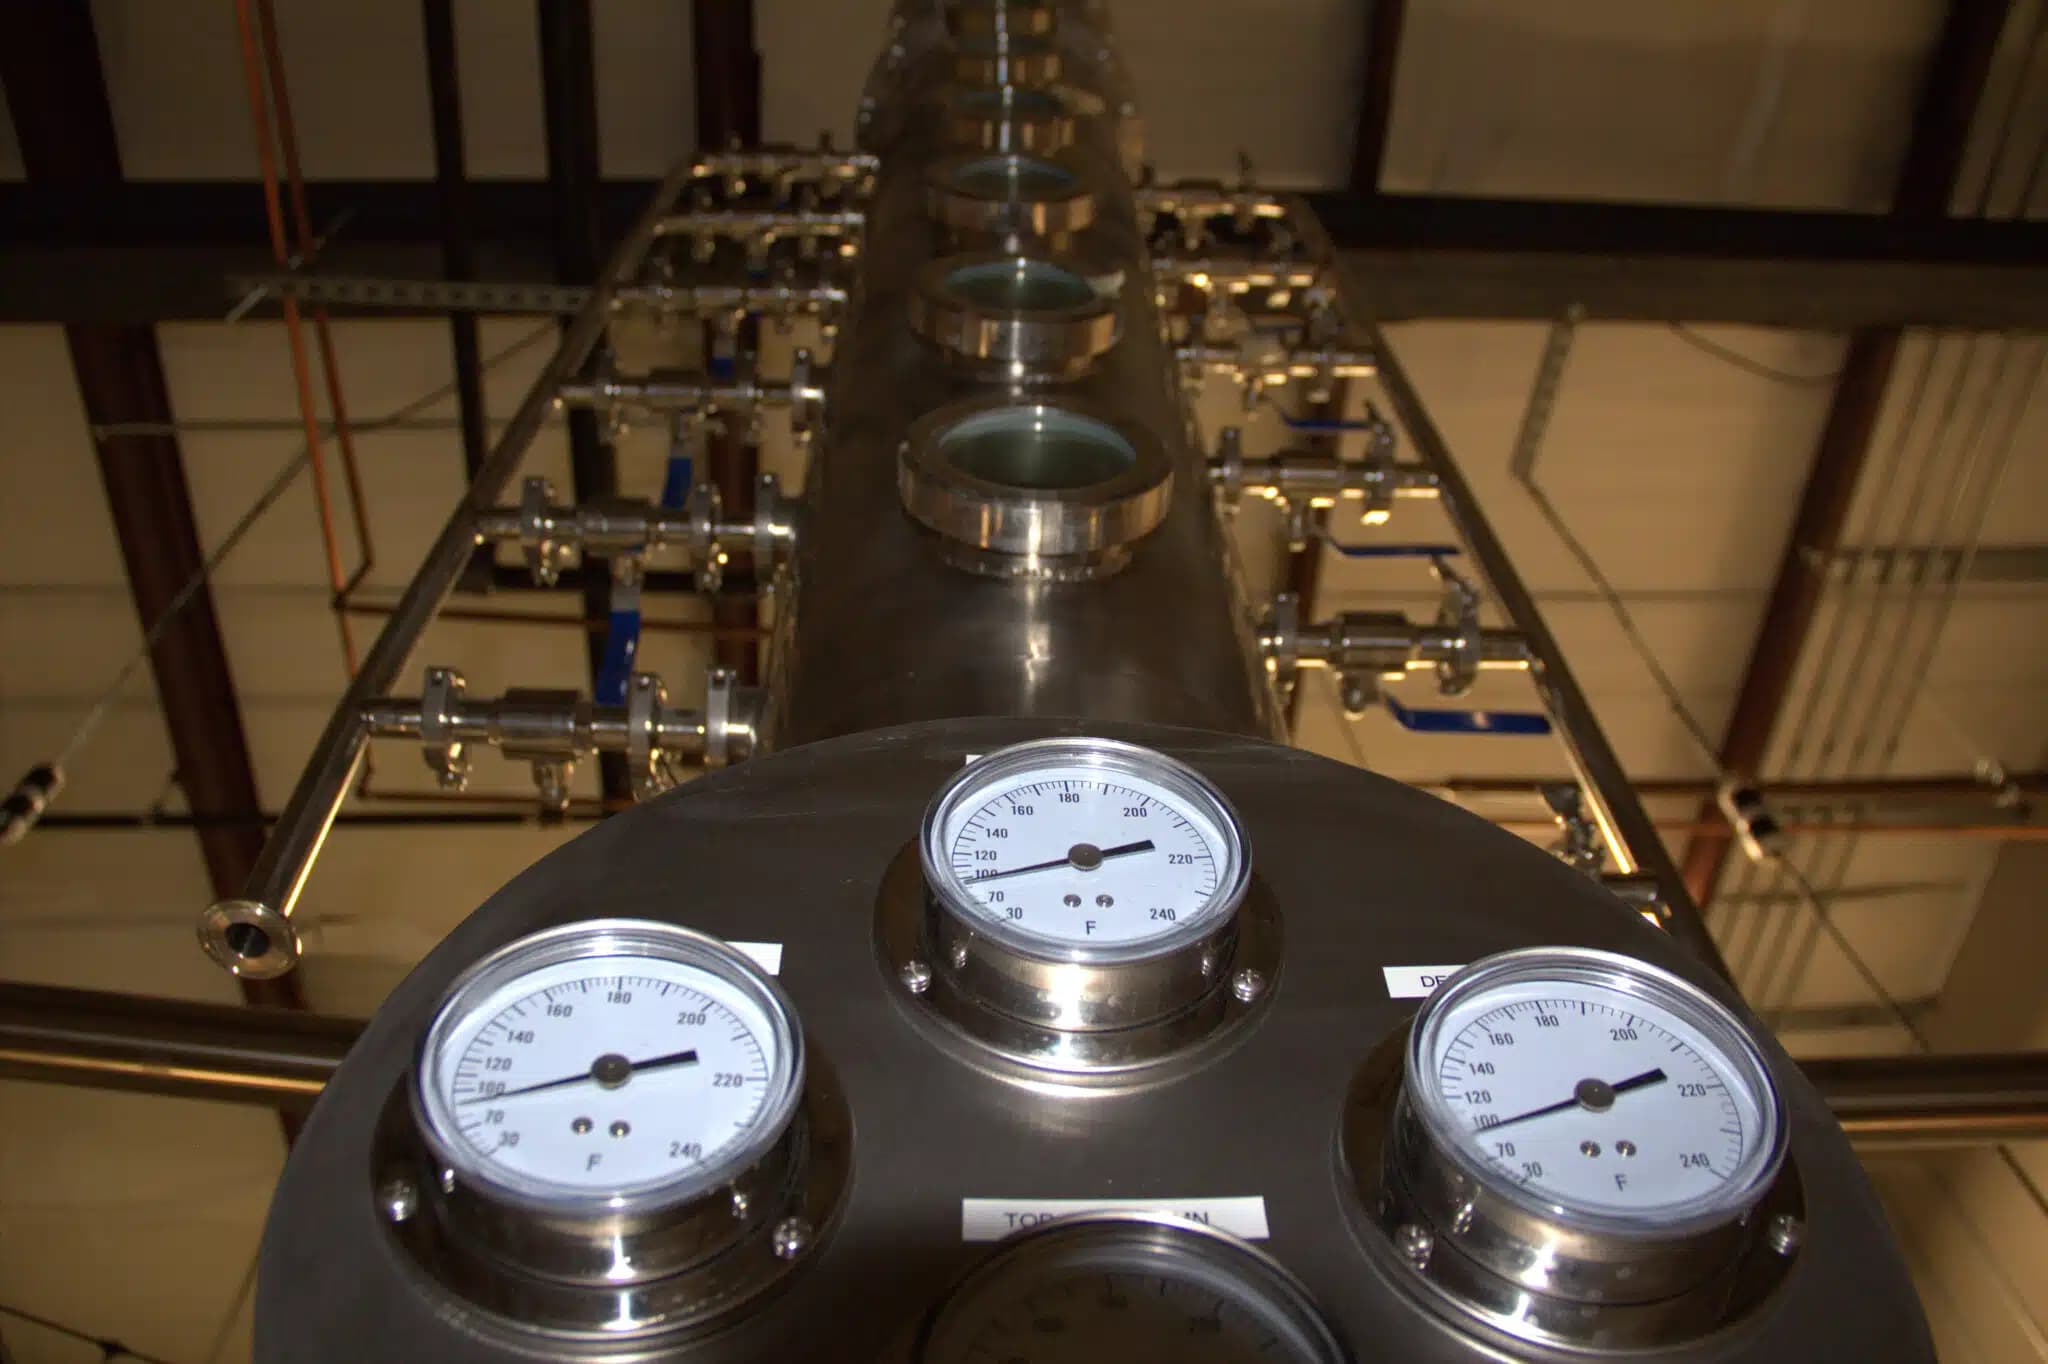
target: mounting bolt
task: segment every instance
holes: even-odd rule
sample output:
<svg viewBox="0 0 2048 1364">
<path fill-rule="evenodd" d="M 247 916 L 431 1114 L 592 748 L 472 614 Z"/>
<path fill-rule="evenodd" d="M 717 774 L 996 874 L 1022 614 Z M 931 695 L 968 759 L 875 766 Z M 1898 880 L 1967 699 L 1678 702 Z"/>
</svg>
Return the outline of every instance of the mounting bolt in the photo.
<svg viewBox="0 0 2048 1364">
<path fill-rule="evenodd" d="M 733 1217 L 737 1220 L 745 1220 L 751 1208 L 751 1201 L 748 1194 L 744 1190 L 733 1188 L 730 1195 L 730 1210 Z"/>
<path fill-rule="evenodd" d="M 906 989 L 914 995 L 922 995 L 929 989 L 932 978 L 931 969 L 922 961 L 915 958 L 904 963 L 899 970 L 899 978 Z"/>
<path fill-rule="evenodd" d="M 793 1259 L 802 1254 L 811 1244 L 813 1230 L 809 1222 L 799 1217 L 791 1217 L 780 1221 L 773 1230 L 771 1243 L 774 1254 L 784 1260 Z"/>
<path fill-rule="evenodd" d="M 1397 1251 L 1411 1266 L 1419 1270 L 1427 1267 L 1433 1250 L 1433 1238 L 1429 1232 L 1413 1224 L 1403 1224 L 1395 1231 L 1394 1238 Z"/>
<path fill-rule="evenodd" d="M 417 1213 L 419 1200 L 417 1185 L 409 1177 L 397 1176 L 385 1180 L 378 1188 L 377 1195 L 379 1209 L 389 1222 L 402 1223 L 411 1219 Z"/>
<path fill-rule="evenodd" d="M 1268 983 L 1263 973 L 1251 968 L 1243 968 L 1234 973 L 1231 979 L 1231 990 L 1233 997 L 1242 1003 L 1248 1004 L 1257 1000 L 1266 990 Z"/>
<path fill-rule="evenodd" d="M 957 970 L 966 968 L 968 960 L 968 949 L 964 943 L 956 943 L 949 949 L 948 958 L 953 968 Z"/>
<path fill-rule="evenodd" d="M 1779 1214 L 1772 1217 L 1766 1229 L 1767 1244 L 1778 1255 L 1789 1258 L 1797 1253 L 1803 1244 L 1804 1228 L 1800 1220 L 1788 1214 Z"/>
</svg>

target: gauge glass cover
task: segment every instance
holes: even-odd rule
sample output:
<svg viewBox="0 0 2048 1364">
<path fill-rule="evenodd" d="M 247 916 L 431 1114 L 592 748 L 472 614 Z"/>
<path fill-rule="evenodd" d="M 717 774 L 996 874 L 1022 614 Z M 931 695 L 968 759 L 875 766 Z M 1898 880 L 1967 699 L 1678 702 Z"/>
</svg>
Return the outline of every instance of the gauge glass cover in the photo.
<svg viewBox="0 0 2048 1364">
<path fill-rule="evenodd" d="M 794 1014 L 778 987 L 744 956 L 713 938 L 661 923 L 609 919 L 573 925 L 517 941 L 480 962 L 453 985 L 422 1042 L 413 1097 L 423 1136 L 438 1158 L 462 1180 L 482 1185 L 500 1198 L 552 1212 L 617 1211 L 678 1204 L 734 1177 L 767 1152 L 788 1125 L 801 1092 L 803 1058 Z"/>
<path fill-rule="evenodd" d="M 1230 1237 L 1177 1219 L 1115 1213 L 1067 1219 L 1015 1240 L 968 1276 L 932 1317 L 915 1351 L 916 1364 L 968 1364 L 972 1361 L 1000 1361 L 1004 1364 L 1069 1364 L 1076 1360 L 1171 1360 L 1178 1364 L 1232 1364 L 1246 1360 L 1271 1360 L 1278 1364 L 1335 1364 L 1345 1358 L 1306 1293 L 1277 1263 Z"/>
<path fill-rule="evenodd" d="M 979 933 L 1029 956 L 1095 963 L 1141 960 L 1202 939 L 1225 922 L 1244 896 L 1250 860 L 1241 823 L 1227 801 L 1205 778 L 1163 755 L 1134 745 L 1098 739 L 1055 739 L 1016 745 L 974 761 L 937 796 L 925 817 L 921 853 L 927 882 L 942 906 Z"/>
<path fill-rule="evenodd" d="M 1748 1210 L 1773 1180 L 1785 1156 L 1785 1119 L 1766 1064 L 1745 1026 L 1721 1004 L 1677 976 L 1617 954 L 1575 949 L 1540 949 L 1489 958 L 1447 981 L 1416 1020 L 1407 1057 L 1409 1097 L 1430 1136 L 1486 1186 L 1538 1211 L 1595 1229 L 1665 1232 L 1724 1220 Z"/>
</svg>

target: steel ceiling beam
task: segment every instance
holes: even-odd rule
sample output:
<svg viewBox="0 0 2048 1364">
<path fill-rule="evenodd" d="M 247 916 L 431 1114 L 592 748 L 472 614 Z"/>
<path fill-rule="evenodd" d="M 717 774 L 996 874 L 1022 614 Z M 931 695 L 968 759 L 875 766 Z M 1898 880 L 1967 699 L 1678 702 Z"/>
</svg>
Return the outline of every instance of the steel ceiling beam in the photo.
<svg viewBox="0 0 2048 1364">
<path fill-rule="evenodd" d="M 1862 325 L 2048 328 L 2048 222 L 1904 221 L 1888 215 L 1332 192 L 1310 197 L 1333 235 L 1354 289 L 1379 318 L 1552 318 L 1576 302 L 1589 320 L 1678 320 L 1831 328 Z M 0 183 L 0 321 L 218 319 L 231 305 L 225 280 L 273 269 L 261 237 L 262 195 L 253 183 L 204 181 L 81 186 Z M 308 185 L 315 223 L 336 228 L 321 265 L 335 275 L 435 280 L 444 272 L 440 191 L 433 182 L 327 181 Z M 477 181 L 469 186 L 477 279 L 521 285 L 555 278 L 550 189 L 544 181 Z M 644 181 L 601 181 L 593 190 L 599 231 L 608 240 L 623 232 L 652 187 Z"/>
<path fill-rule="evenodd" d="M 461 112 L 459 68 L 453 0 L 422 0 L 422 19 L 436 169 L 435 182 L 440 199 L 441 276 L 452 281 L 470 281 L 476 274 L 474 219 L 471 211 Z M 487 458 L 489 442 L 484 402 L 477 318 L 472 313 L 456 311 L 449 314 L 452 354 L 466 478 L 473 479 Z"/>
<path fill-rule="evenodd" d="M 1388 143 L 1399 49 L 1405 21 L 1406 0 L 1372 0 L 1368 17 L 1359 113 L 1352 146 L 1352 167 L 1348 186 L 1354 195 L 1376 195 L 1379 191 Z"/>
<path fill-rule="evenodd" d="M 692 52 L 698 148 L 706 151 L 761 144 L 760 57 L 755 45 L 755 18 L 753 0 L 702 0 L 692 6 Z M 748 434 L 727 423 L 712 433 L 706 445 L 707 477 L 717 487 L 727 516 L 744 521 L 753 515 L 760 453 Z M 713 640 L 713 663 L 733 670 L 742 684 L 753 685 L 760 681 L 760 644 L 734 633 Z M 759 627 L 759 601 L 720 595 L 710 601 L 711 620 L 721 627 Z M 740 350 L 758 347 L 759 322 L 750 318 L 741 322 Z M 704 323 L 705 355 L 712 354 L 713 327 Z"/>
<path fill-rule="evenodd" d="M 233 818 L 261 811 L 232 675 L 209 587 L 203 586 L 173 615 L 175 601 L 203 564 L 179 442 L 170 436 L 105 436 L 95 440 L 95 453 L 140 623 L 146 631 L 171 617 L 150 655 L 158 698 L 177 766 L 176 776 L 195 814 Z M 92 16 L 87 6 L 9 6 L 0 17 L 0 74 L 27 174 L 38 190 L 103 192 L 122 183 L 120 157 Z M 155 332 L 146 325 L 74 323 L 65 332 L 87 420 L 96 428 L 118 423 L 171 424 L 174 416 Z M 229 823 L 202 825 L 196 832 L 215 894 L 235 895 L 255 864 L 263 842 L 261 829 Z M 302 1008 L 297 981 L 242 981 L 249 1002 Z M 253 234 L 263 222 L 259 212 L 245 226 Z"/>
<path fill-rule="evenodd" d="M 1406 0 L 1373 0 L 1367 22 L 1359 114 L 1353 137 L 1352 193 L 1376 194 L 1387 145 L 1400 34 L 1405 17 Z M 1329 514 L 1327 507 L 1307 510 L 1307 540 L 1301 548 L 1288 550 L 1284 576 L 1285 588 L 1299 604 L 1304 619 L 1316 620 Z M 1350 398 L 1350 383 L 1340 379 L 1330 385 L 1330 399 L 1303 414 L 1320 421 L 1341 421 L 1345 416 Z M 1285 697 L 1285 719 L 1291 734 L 1303 704 L 1305 688 L 1292 688 Z M 1308 435 L 1304 443 L 1311 449 L 1335 453 L 1341 438 L 1333 432 Z"/>
<path fill-rule="evenodd" d="M 595 89 L 594 28 L 590 0 L 537 0 L 549 184 L 548 216 L 552 229 L 553 278 L 560 285 L 591 285 L 601 261 L 601 243 L 625 234 L 607 232 L 602 220 L 599 191 L 600 158 Z M 572 498 L 580 504 L 619 492 L 616 456 L 594 410 L 573 407 L 566 415 L 569 443 Z M 583 583 L 584 614 L 590 622 L 604 622 L 610 618 L 612 584 L 606 574 L 586 573 Z M 629 797 L 631 789 L 623 754 L 599 754 L 601 785 L 607 798 Z M 603 666 L 607 636 L 594 631 L 587 636 L 588 671 L 594 687 Z"/>
<path fill-rule="evenodd" d="M 1898 327 L 1859 329 L 1851 337 L 1807 480 L 1718 753 L 1719 767 L 1746 781 L 1758 780 L 1822 600 L 1881 416 L 1903 333 Z M 1975 115 L 2011 0 L 1956 0 L 1925 74 L 1894 197 L 1893 219 L 1905 224 L 1938 221 L 1945 216 L 1956 186 Z M 1704 906 L 1712 895 L 1734 842 L 1734 832 L 1716 821 L 1694 836 L 1682 856 L 1682 873 L 1694 900 Z M 1713 801 L 1702 802 L 1700 820 L 1714 821 Z"/>
</svg>

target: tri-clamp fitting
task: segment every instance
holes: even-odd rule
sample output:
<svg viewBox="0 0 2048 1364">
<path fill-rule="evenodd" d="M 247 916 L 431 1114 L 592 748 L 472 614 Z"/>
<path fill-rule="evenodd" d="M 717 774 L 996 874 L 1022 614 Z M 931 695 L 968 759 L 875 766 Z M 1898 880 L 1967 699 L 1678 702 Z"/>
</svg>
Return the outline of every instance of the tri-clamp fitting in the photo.
<svg viewBox="0 0 2048 1364">
<path fill-rule="evenodd" d="M 1246 410 L 1254 408 L 1268 391 L 1292 383 L 1302 384 L 1309 402 L 1327 401 L 1337 380 L 1371 378 L 1377 373 L 1377 363 L 1371 351 L 1337 344 L 1290 343 L 1263 333 L 1248 331 L 1235 345 L 1196 341 L 1179 347 L 1176 353 L 1186 376 L 1193 380 L 1210 371 L 1228 374 L 1244 387 Z"/>
<path fill-rule="evenodd" d="M 788 410 L 792 433 L 806 439 L 824 420 L 825 374 L 814 366 L 809 349 L 796 349 L 787 381 L 761 380 L 752 371 L 750 351 L 739 354 L 732 376 L 720 379 L 702 373 L 656 370 L 638 378 L 621 378 L 613 372 L 607 359 L 586 376 L 560 385 L 554 397 L 557 407 L 594 409 L 606 413 L 617 424 L 628 411 L 704 413 L 728 413 L 749 421 L 760 409 L 781 408 Z"/>
<path fill-rule="evenodd" d="M 486 743 L 500 748 L 506 757 L 531 762 L 544 809 L 557 814 L 567 810 L 574 763 L 595 752 L 626 753 L 637 798 L 658 794 L 676 781 L 676 764 L 692 760 L 710 768 L 747 758 L 754 749 L 763 696 L 758 688 L 739 686 L 731 669 L 713 669 L 707 674 L 703 709 L 695 711 L 670 706 L 659 676 L 634 673 L 623 705 L 601 705 L 568 690 L 512 689 L 496 700 L 468 699 L 464 676 L 453 668 L 429 667 L 420 698 L 380 698 L 366 703 L 361 714 L 365 732 L 371 737 L 419 739 L 426 762 L 444 788 L 461 790 L 471 769 L 469 744 Z"/>
<path fill-rule="evenodd" d="M 799 186 L 810 187 L 829 199 L 848 193 L 862 197 L 872 190 L 880 159 L 871 153 L 834 150 L 827 139 L 816 149 L 789 147 L 738 147 L 701 154 L 691 166 L 691 180 L 716 182 L 728 198 L 738 199 L 754 185 L 762 186 L 777 202 L 788 199 Z"/>
<path fill-rule="evenodd" d="M 1208 469 L 1224 509 L 1234 512 L 1246 494 L 1263 498 L 1279 506 L 1286 515 L 1290 549 L 1305 549 L 1309 536 L 1309 513 L 1348 501 L 1359 502 L 1361 524 L 1378 525 L 1389 519 L 1394 498 L 1436 498 L 1440 492 L 1436 473 L 1420 463 L 1398 463 L 1394 456 L 1394 436 L 1391 426 L 1369 407 L 1367 418 L 1367 451 L 1361 460 L 1345 460 L 1332 453 L 1290 449 L 1254 459 L 1243 456 L 1240 428 L 1223 427 Z"/>
<path fill-rule="evenodd" d="M 1480 670 L 1528 668 L 1530 659 L 1525 639 L 1518 631 L 1481 628 L 1476 619 L 1476 598 L 1448 597 L 1436 624 L 1418 624 L 1398 612 L 1348 611 L 1321 623 L 1304 625 L 1299 618 L 1299 601 L 1291 592 L 1277 595 L 1258 627 L 1260 649 L 1273 680 L 1284 696 L 1291 693 L 1303 668 L 1326 667 L 1335 670 L 1346 712 L 1361 713 L 1377 695 L 1377 679 L 1399 679 L 1416 670 L 1434 669 L 1442 693 L 1455 696 L 1468 690 Z"/>
<path fill-rule="evenodd" d="M 577 505 L 558 505 L 554 488 L 543 476 L 526 478 L 519 506 L 485 510 L 476 521 L 478 542 L 518 542 L 535 582 L 551 587 L 564 569 L 586 556 L 641 560 L 651 551 L 680 546 L 700 591 L 708 595 L 722 589 L 724 568 L 736 550 L 751 554 L 758 581 L 767 582 L 773 567 L 791 554 L 798 534 L 799 504 L 784 495 L 774 474 L 762 474 L 757 481 L 754 512 L 751 522 L 726 521 L 718 488 L 708 483 L 693 484 L 682 509 L 661 508 L 642 498 L 600 498 Z"/>
<path fill-rule="evenodd" d="M 832 208 L 703 208 L 671 214 L 658 221 L 656 236 L 689 241 L 692 259 L 700 263 L 710 262 L 721 239 L 742 243 L 751 267 L 766 267 L 774 247 L 784 241 L 796 241 L 800 257 L 812 258 L 828 247 L 833 255 L 856 256 L 866 215 L 861 210 Z"/>
<path fill-rule="evenodd" d="M 1238 182 L 1231 188 L 1216 182 L 1187 181 L 1170 186 L 1142 186 L 1135 193 L 1141 228 L 1146 239 L 1153 238 L 1159 217 L 1174 218 L 1184 247 L 1190 254 L 1201 249 L 1210 239 L 1212 222 L 1227 218 L 1235 235 L 1246 236 L 1262 223 L 1274 234 L 1274 246 L 1289 247 L 1294 239 L 1291 205 L 1285 198 L 1254 186 L 1254 169 L 1247 157 L 1240 156 Z"/>
</svg>

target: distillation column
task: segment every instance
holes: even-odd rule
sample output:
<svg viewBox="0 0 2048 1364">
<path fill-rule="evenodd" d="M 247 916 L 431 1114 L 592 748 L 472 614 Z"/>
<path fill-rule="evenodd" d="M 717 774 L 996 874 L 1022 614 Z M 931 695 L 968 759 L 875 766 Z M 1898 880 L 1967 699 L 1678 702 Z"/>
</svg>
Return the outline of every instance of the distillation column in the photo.
<svg viewBox="0 0 2048 1364">
<path fill-rule="evenodd" d="M 956 7 L 949 36 L 932 10 L 900 27 L 862 108 L 868 142 L 885 153 L 867 218 L 860 297 L 837 342 L 827 405 L 833 417 L 808 474 L 806 536 L 798 552 L 787 653 L 771 671 L 781 688 L 769 737 L 778 747 L 913 719 L 992 714 L 1147 719 L 1242 734 L 1271 735 L 1273 710 L 1255 668 L 1173 358 L 1165 348 L 1132 190 L 1135 120 L 1124 82 L 1081 10 L 1061 14 L 1062 40 L 998 30 L 999 6 Z M 998 62 L 1019 85 L 986 79 Z"/>
</svg>

